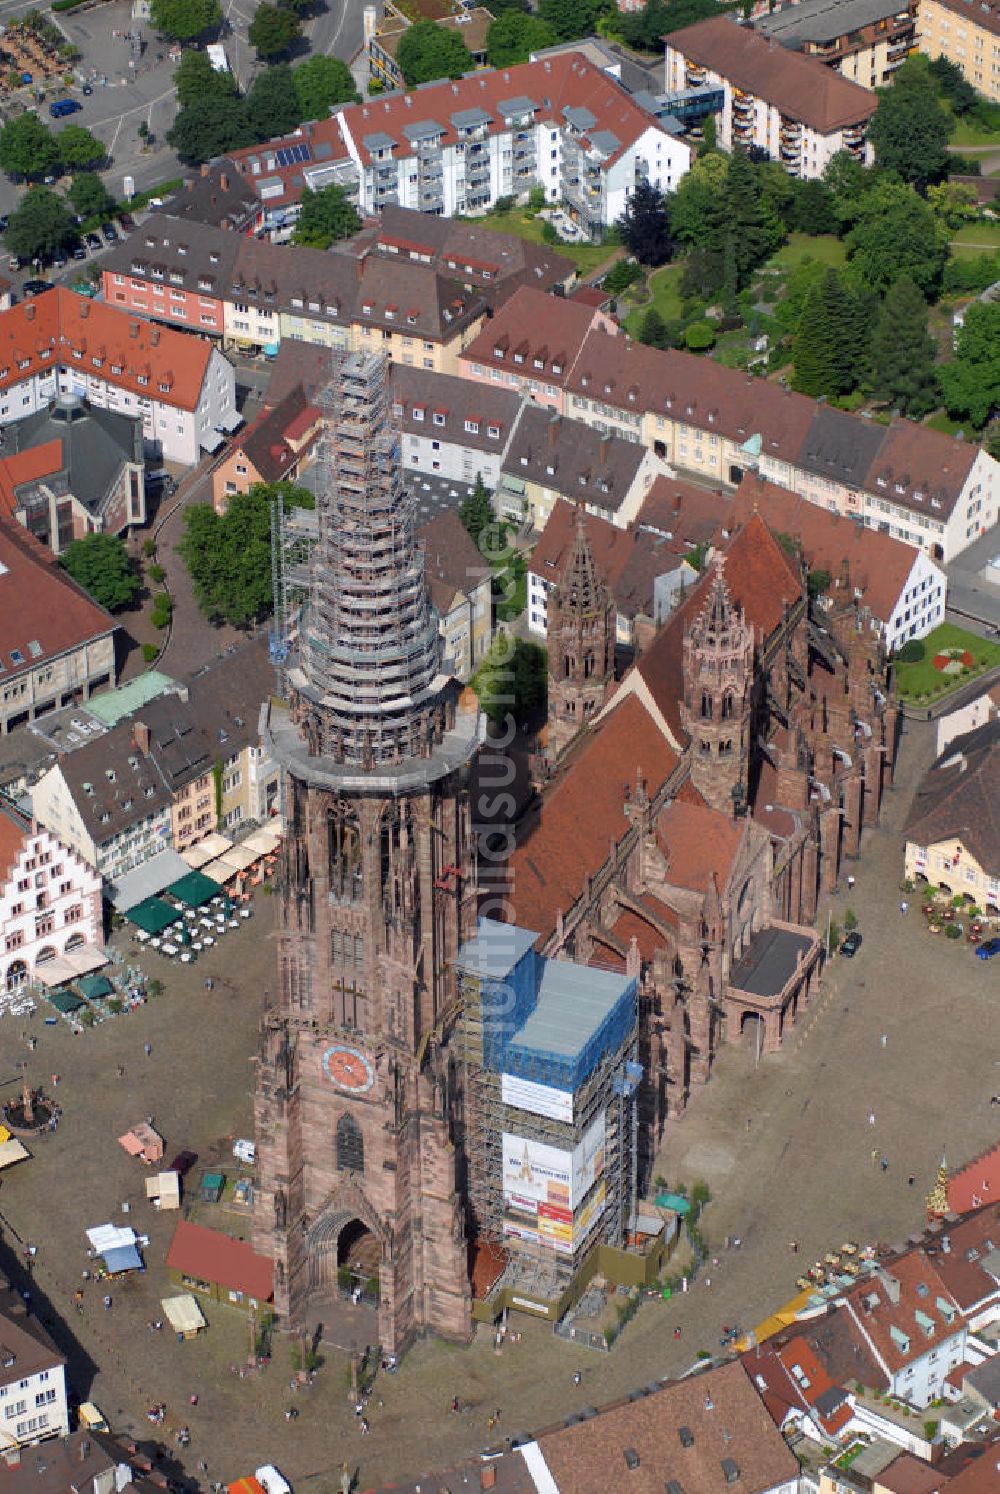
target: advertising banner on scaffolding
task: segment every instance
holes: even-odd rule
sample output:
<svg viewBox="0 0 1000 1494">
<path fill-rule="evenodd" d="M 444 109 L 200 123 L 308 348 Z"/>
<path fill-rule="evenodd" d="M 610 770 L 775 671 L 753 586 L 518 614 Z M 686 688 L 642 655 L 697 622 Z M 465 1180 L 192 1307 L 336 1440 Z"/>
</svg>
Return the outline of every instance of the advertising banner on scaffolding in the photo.
<svg viewBox="0 0 1000 1494">
<path fill-rule="evenodd" d="M 542 1244 L 561 1253 L 571 1254 L 604 1208 L 605 1194 L 604 1182 L 588 1197 L 604 1171 L 606 1139 L 605 1114 L 601 1111 L 572 1152 L 508 1132 L 503 1133 L 504 1238 Z"/>
<path fill-rule="evenodd" d="M 573 1093 L 533 1082 L 506 1072 L 501 1075 L 501 1095 L 504 1103 L 533 1114 L 560 1121 L 573 1123 Z"/>
</svg>

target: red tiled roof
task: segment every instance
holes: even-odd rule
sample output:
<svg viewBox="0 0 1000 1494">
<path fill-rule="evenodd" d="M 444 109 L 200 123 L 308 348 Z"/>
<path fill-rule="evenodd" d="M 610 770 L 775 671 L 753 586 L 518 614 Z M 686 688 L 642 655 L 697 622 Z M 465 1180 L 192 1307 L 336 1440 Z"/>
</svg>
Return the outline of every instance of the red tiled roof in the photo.
<svg viewBox="0 0 1000 1494">
<path fill-rule="evenodd" d="M 674 477 L 658 476 L 651 485 L 636 518 L 636 524 L 670 537 L 681 554 L 694 546 L 711 540 L 730 511 L 731 501 L 719 490 L 708 490 L 697 484 Z"/>
<path fill-rule="evenodd" d="M 256 1254 L 250 1245 L 205 1227 L 182 1220 L 177 1225 L 166 1258 L 166 1266 L 185 1275 L 222 1286 L 228 1290 L 240 1291 L 260 1302 L 270 1301 L 273 1290 L 273 1264 L 271 1260 Z"/>
<path fill-rule="evenodd" d="M 207 340 L 152 323 L 127 312 L 87 298 L 60 286 L 33 300 L 21 303 L 0 315 L 0 391 L 11 389 L 34 375 L 61 366 L 95 374 L 109 384 L 192 411 L 197 407 L 213 348 Z M 145 364 L 149 382 L 138 383 Z"/>
<path fill-rule="evenodd" d="M 64 571 L 50 550 L 32 537 L 17 521 L 0 520 L 0 657 L 5 682 L 61 654 L 113 632 L 117 625 L 109 614 L 97 605 Z M 23 656 L 19 664 L 11 656 L 15 649 Z"/>
<path fill-rule="evenodd" d="M 953 1212 L 962 1214 L 985 1203 L 1000 1200 L 1000 1142 L 995 1147 L 981 1154 L 967 1165 L 950 1176 L 948 1182 L 948 1205 Z"/>
<path fill-rule="evenodd" d="M 664 41 L 671 50 L 725 78 L 738 87 L 780 109 L 783 114 L 825 135 L 844 127 L 868 121 L 878 105 L 875 96 L 820 61 L 776 44 L 725 15 L 704 20 L 665 36 Z"/>
<path fill-rule="evenodd" d="M 620 839 L 627 829 L 624 786 L 635 782 L 637 771 L 644 777 L 650 796 L 656 792 L 677 764 L 677 757 L 642 703 L 630 696 L 589 733 L 542 798 L 539 821 L 508 862 L 511 906 L 517 923 L 546 935 L 554 928 L 558 911 L 568 912 L 579 896 L 586 877 L 595 873 L 608 855 L 612 839 Z"/>
<path fill-rule="evenodd" d="M 733 602 L 741 608 L 746 620 L 754 626 L 759 643 L 767 639 L 783 619 L 785 604 L 792 605 L 802 597 L 802 582 L 789 558 L 759 515 L 752 515 L 746 524 L 730 541 L 724 552 L 725 579 Z M 711 584 L 711 571 L 707 571 L 685 602 L 671 615 L 633 671 L 644 682 L 676 741 L 682 745 L 687 741 L 680 717 L 680 704 L 683 696 L 682 651 L 685 628 L 696 618 Z M 630 687 L 631 674 L 623 683 L 622 692 Z"/>
<path fill-rule="evenodd" d="M 2 803 L 0 807 L 0 891 L 2 891 L 7 876 L 20 854 L 30 830 L 30 823 L 12 806 Z"/>
<path fill-rule="evenodd" d="M 712 877 L 716 876 L 721 890 L 726 885 L 735 856 L 746 831 L 748 821 L 735 819 L 703 804 L 696 804 L 674 798 L 661 813 L 656 825 L 656 839 L 667 860 L 666 877 L 670 884 L 699 892 L 707 891 Z"/>
<path fill-rule="evenodd" d="M 18 507 L 16 490 L 20 485 L 49 476 L 61 470 L 63 457 L 61 440 L 54 440 L 0 459 L 0 503 L 5 517 L 13 518 Z"/>
<path fill-rule="evenodd" d="M 445 82 L 347 107 L 336 114 L 344 138 L 351 138 L 363 167 L 373 159 L 364 144 L 365 137 L 386 133 L 397 142 L 397 159 L 414 151 L 403 130 L 418 121 L 433 120 L 443 129 L 442 144 L 453 145 L 460 138 L 451 120 L 456 113 L 479 108 L 488 114 L 494 130 L 507 130 L 499 107 L 508 101 L 527 96 L 536 105 L 535 120 L 561 123 L 567 107 L 588 110 L 596 119 L 588 134 L 610 131 L 620 144 L 608 157 L 608 163 L 614 161 L 648 129 L 659 127 L 656 119 L 632 99 L 609 74 L 591 65 L 582 54 L 573 51 L 501 69 L 478 72 L 453 82 Z M 589 146 L 589 135 L 580 136 L 585 148 Z"/>
<path fill-rule="evenodd" d="M 545 383 L 561 387 L 567 382 L 570 371 L 588 336 L 596 326 L 608 324 L 600 310 L 530 287 L 522 287 L 509 298 L 482 330 L 466 347 L 459 360 L 466 369 L 475 364 L 504 368 L 527 377 L 542 377 Z M 535 358 L 540 358 L 545 366 L 541 369 L 535 368 Z M 522 362 L 515 361 L 515 351 Z"/>
<path fill-rule="evenodd" d="M 832 579 L 831 596 L 843 585 L 844 600 L 851 600 L 856 589 L 863 593 L 862 600 L 876 618 L 887 624 L 903 592 L 919 552 L 912 546 L 847 517 L 829 511 L 755 474 L 745 476 L 733 499 L 724 523 L 729 534 L 757 511 L 773 532 L 784 534 L 801 544 L 805 561 L 811 569 L 827 570 Z"/>
<path fill-rule="evenodd" d="M 923 1248 L 916 1248 L 886 1264 L 885 1274 L 899 1285 L 893 1290 L 894 1301 L 881 1274 L 869 1275 L 855 1284 L 846 1296 L 856 1324 L 868 1339 L 890 1374 L 894 1374 L 910 1363 L 928 1353 L 931 1348 L 953 1337 L 959 1329 L 958 1305 Z M 939 1299 L 952 1306 L 951 1322 L 938 1304 Z M 916 1319 L 917 1311 L 926 1319 L 927 1327 Z"/>
</svg>

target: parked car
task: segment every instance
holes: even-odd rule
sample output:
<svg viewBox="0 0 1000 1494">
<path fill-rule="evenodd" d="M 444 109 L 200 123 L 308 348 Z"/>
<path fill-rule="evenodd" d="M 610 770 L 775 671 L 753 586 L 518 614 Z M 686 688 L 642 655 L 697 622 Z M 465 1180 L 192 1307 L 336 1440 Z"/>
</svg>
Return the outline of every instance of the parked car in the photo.
<svg viewBox="0 0 1000 1494">
<path fill-rule="evenodd" d="M 101 232 L 106 244 L 111 245 L 119 241 L 119 237 L 118 233 L 113 223 L 109 222 L 102 225 Z"/>
<path fill-rule="evenodd" d="M 59 245 L 53 251 L 51 257 L 52 264 L 57 267 L 64 267 L 68 262 L 68 258 L 65 249 Z"/>
<path fill-rule="evenodd" d="M 95 252 L 102 250 L 104 245 L 99 235 L 94 232 L 89 232 L 85 234 L 85 242 L 88 248 Z"/>
<path fill-rule="evenodd" d="M 86 96 L 91 96 L 93 93 L 93 89 L 92 85 L 88 84 L 84 84 L 82 88 L 82 93 Z"/>
<path fill-rule="evenodd" d="M 86 250 L 82 243 L 78 241 L 73 247 L 72 252 L 72 258 L 75 260 L 82 260 L 86 259 Z"/>
<path fill-rule="evenodd" d="M 19 256 L 15 255 L 11 255 L 8 261 L 8 267 L 11 271 L 18 272 L 23 268 L 23 263 Z"/>
<path fill-rule="evenodd" d="M 841 951 L 844 956 L 852 959 L 862 945 L 862 937 L 860 933 L 856 931 L 852 931 L 845 936 L 841 947 Z"/>
<path fill-rule="evenodd" d="M 126 232 L 130 232 L 134 230 L 135 226 L 135 222 L 131 214 L 127 212 L 121 212 L 118 216 L 118 223 L 120 228 Z"/>
<path fill-rule="evenodd" d="M 88 1401 L 81 1404 L 78 1411 L 78 1424 L 80 1429 L 84 1430 L 108 1433 L 110 1429 L 104 1414 L 95 1403 Z"/>
<path fill-rule="evenodd" d="M 988 960 L 1000 953 L 1000 938 L 994 937 L 984 941 L 976 947 L 976 953 L 977 957 L 983 960 Z"/>
<path fill-rule="evenodd" d="M 0 216 L 0 233 L 6 232 L 9 222 L 9 217 L 6 213 Z"/>
<path fill-rule="evenodd" d="M 52 118 L 60 118 L 72 114 L 81 110 L 83 106 L 78 100 L 71 98 L 66 98 L 49 103 L 49 112 Z"/>
<path fill-rule="evenodd" d="M 43 293 L 52 288 L 51 282 L 39 279 L 32 279 L 24 283 L 23 289 L 23 293 L 27 298 L 32 298 Z"/>
</svg>

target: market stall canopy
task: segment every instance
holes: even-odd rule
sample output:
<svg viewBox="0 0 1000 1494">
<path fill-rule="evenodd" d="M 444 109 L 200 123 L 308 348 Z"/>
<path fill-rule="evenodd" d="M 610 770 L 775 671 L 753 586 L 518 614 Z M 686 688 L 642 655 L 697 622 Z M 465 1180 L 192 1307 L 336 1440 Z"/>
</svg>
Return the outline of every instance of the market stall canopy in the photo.
<svg viewBox="0 0 1000 1494">
<path fill-rule="evenodd" d="M 164 1140 L 152 1127 L 145 1123 L 138 1123 L 118 1139 L 120 1145 L 131 1155 L 136 1156 L 148 1163 L 159 1162 L 164 1154 Z"/>
<path fill-rule="evenodd" d="M 167 894 L 189 907 L 195 907 L 209 901 L 219 893 L 219 885 L 198 871 L 192 870 L 165 889 Z"/>
<path fill-rule="evenodd" d="M 103 1257 L 107 1270 L 111 1273 L 116 1273 L 133 1270 L 142 1269 L 143 1263 L 136 1245 L 126 1245 L 103 1251 Z"/>
<path fill-rule="evenodd" d="M 177 1171 L 169 1170 L 145 1179 L 145 1190 L 147 1199 L 157 1202 L 161 1210 L 171 1210 L 180 1208 L 180 1179 Z"/>
<path fill-rule="evenodd" d="M 261 827 L 250 835 L 241 844 L 246 848 L 253 851 L 256 856 L 268 854 L 278 849 L 281 839 L 280 829 L 276 829 L 269 827 Z"/>
<path fill-rule="evenodd" d="M 172 1329 L 177 1333 L 186 1335 L 196 1333 L 207 1326 L 206 1320 L 197 1301 L 192 1294 L 186 1293 L 179 1296 L 161 1299 L 161 1305 Z"/>
<path fill-rule="evenodd" d="M 152 897 L 130 909 L 126 916 L 135 926 L 152 935 L 158 934 L 175 922 L 179 916 L 179 910 L 156 897 Z"/>
<path fill-rule="evenodd" d="M 189 870 L 187 862 L 174 850 L 168 849 L 159 852 L 128 873 L 111 886 L 107 894 L 116 909 L 131 915 L 131 910 L 147 900 L 154 897 Z"/>
<path fill-rule="evenodd" d="M 30 1157 L 30 1153 L 19 1139 L 6 1133 L 6 1139 L 0 1140 L 0 1171 Z M 6 1132 L 7 1128 L 0 1127 L 0 1131 Z"/>
<path fill-rule="evenodd" d="M 52 959 L 36 964 L 36 975 L 43 984 L 50 988 L 71 982 L 88 973 L 101 968 L 110 962 L 106 951 L 98 946 L 85 944 Z"/>
<path fill-rule="evenodd" d="M 120 1227 L 108 1223 L 85 1230 L 92 1249 L 99 1255 L 105 1255 L 107 1250 L 129 1245 L 135 1245 L 137 1240 L 136 1232 L 128 1227 Z"/>
<path fill-rule="evenodd" d="M 114 995 L 114 985 L 104 976 L 83 976 L 77 982 L 77 988 L 88 1001 Z"/>
<path fill-rule="evenodd" d="M 86 1005 L 82 997 L 72 990 L 56 990 L 49 993 L 48 999 L 55 1008 L 66 1015 L 78 1010 Z"/>
<path fill-rule="evenodd" d="M 233 843 L 229 838 L 217 832 L 213 832 L 186 849 L 180 855 L 189 868 L 199 869 L 230 849 Z"/>
</svg>

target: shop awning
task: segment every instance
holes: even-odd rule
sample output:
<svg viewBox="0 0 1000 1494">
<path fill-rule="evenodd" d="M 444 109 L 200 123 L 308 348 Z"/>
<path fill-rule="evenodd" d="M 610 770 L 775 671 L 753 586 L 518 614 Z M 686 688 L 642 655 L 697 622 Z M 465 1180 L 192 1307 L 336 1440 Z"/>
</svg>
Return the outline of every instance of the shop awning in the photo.
<svg viewBox="0 0 1000 1494">
<path fill-rule="evenodd" d="M 77 982 L 77 988 L 88 1001 L 114 995 L 114 986 L 106 976 L 83 976 Z"/>
<path fill-rule="evenodd" d="M 114 1273 L 142 1268 L 142 1261 L 137 1248 L 135 1244 L 111 1248 L 103 1253 L 103 1258 L 108 1271 Z"/>
<path fill-rule="evenodd" d="M 56 990 L 49 993 L 48 999 L 57 1010 L 65 1014 L 71 1013 L 80 1009 L 86 1004 L 82 997 L 71 990 Z"/>
<path fill-rule="evenodd" d="M 229 838 L 217 832 L 213 832 L 196 842 L 181 853 L 182 858 L 189 868 L 198 869 L 230 849 L 233 843 Z"/>
<path fill-rule="evenodd" d="M 196 907 L 219 895 L 219 885 L 199 871 L 193 870 L 166 889 L 167 894 L 189 907 Z"/>
<path fill-rule="evenodd" d="M 158 898 L 148 898 L 143 902 L 129 910 L 126 916 L 135 926 L 152 935 L 157 934 L 174 923 L 179 916 L 179 910 L 171 906 Z"/>
<path fill-rule="evenodd" d="M 157 853 L 114 883 L 109 897 L 118 911 L 126 913 L 143 902 L 160 894 L 168 885 L 184 875 L 188 869 L 188 865 L 178 853 L 170 848 Z"/>
<path fill-rule="evenodd" d="M 255 831 L 242 842 L 242 846 L 251 851 L 258 856 L 268 854 L 278 849 L 281 842 L 281 832 L 264 826 Z"/>
<path fill-rule="evenodd" d="M 161 1299 L 161 1303 L 164 1313 L 172 1328 L 175 1332 L 184 1334 L 198 1331 L 206 1326 L 206 1320 L 197 1301 L 192 1294 L 186 1293 L 179 1296 Z"/>
</svg>

